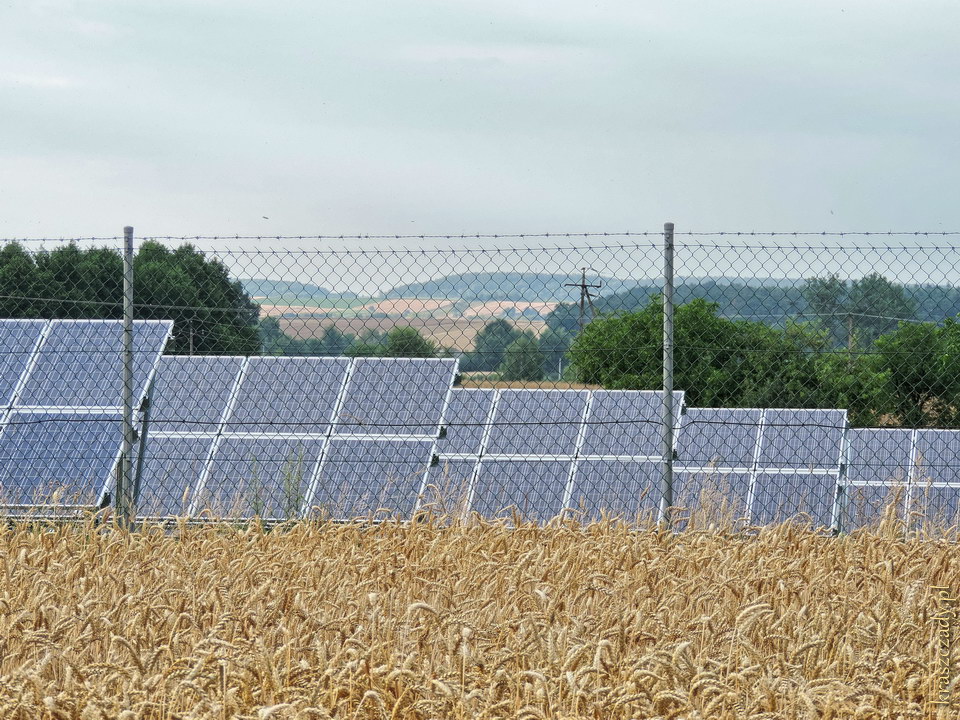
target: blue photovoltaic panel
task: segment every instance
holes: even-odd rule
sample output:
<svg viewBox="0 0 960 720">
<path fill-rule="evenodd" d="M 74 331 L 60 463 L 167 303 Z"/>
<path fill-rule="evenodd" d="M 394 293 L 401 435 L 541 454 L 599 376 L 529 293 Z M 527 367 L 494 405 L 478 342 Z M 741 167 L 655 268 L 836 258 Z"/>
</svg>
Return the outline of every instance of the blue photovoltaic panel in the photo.
<svg viewBox="0 0 960 720">
<path fill-rule="evenodd" d="M 952 430 L 931 430 L 917 429 L 916 434 L 916 455 L 917 469 L 916 480 L 919 485 L 925 484 L 928 480 L 932 482 L 947 482 L 960 484 L 960 431 Z"/>
<path fill-rule="evenodd" d="M 523 520 L 545 523 L 563 510 L 563 498 L 571 464 L 569 461 L 518 461 L 485 459 L 481 464 L 472 499 L 471 509 L 484 517 L 512 517 L 515 511 Z"/>
<path fill-rule="evenodd" d="M 431 467 L 428 474 L 427 482 L 421 507 L 428 504 L 440 511 L 451 513 L 459 512 L 467 502 L 471 478 L 477 463 L 477 460 L 451 459 L 441 458 L 438 464 Z"/>
<path fill-rule="evenodd" d="M 574 455 L 588 395 L 588 391 L 550 390 L 501 390 L 486 450 L 487 454 L 538 456 Z"/>
<path fill-rule="evenodd" d="M 663 392 L 596 390 L 592 394 L 592 403 L 586 426 L 581 456 L 625 456 L 662 457 L 663 430 L 662 423 Z M 674 392 L 674 428 L 682 412 L 683 392 Z"/>
<path fill-rule="evenodd" d="M 845 426 L 845 413 L 841 410 L 811 410 L 767 409 L 764 415 L 758 466 L 762 468 L 794 469 L 798 470 L 815 469 L 834 469 L 839 468 L 842 438 Z"/>
<path fill-rule="evenodd" d="M 832 511 L 837 488 L 837 478 L 833 475 L 815 475 L 808 473 L 777 474 L 773 473 L 758 473 L 755 479 L 752 521 L 759 524 L 781 522 L 795 517 L 802 512 L 809 515 L 814 526 L 830 526 L 832 522 Z"/>
<path fill-rule="evenodd" d="M 494 398 L 495 390 L 454 388 L 451 393 L 450 400 L 444 421 L 447 436 L 438 442 L 438 449 L 441 454 L 479 454 L 486 420 Z"/>
<path fill-rule="evenodd" d="M 436 436 L 442 419 L 448 393 L 452 385 L 456 368 L 456 360 L 447 359 L 393 358 L 356 358 L 335 432 L 344 434 L 409 435 Z"/>
<path fill-rule="evenodd" d="M 676 506 L 685 508 L 692 512 L 709 509 L 719 511 L 724 508 L 735 518 L 750 517 L 747 506 L 750 480 L 750 474 L 746 472 L 726 472 L 703 470 L 704 471 L 678 472 L 675 476 L 674 501 Z"/>
<path fill-rule="evenodd" d="M 54 319 L 47 337 L 40 350 L 18 405 L 48 407 L 120 407 L 122 403 L 122 322 L 113 320 L 71 321 Z M 134 325 L 134 398 L 140 397 L 156 362 L 163 349 L 172 326 L 172 321 L 136 321 Z"/>
<path fill-rule="evenodd" d="M 10 505 L 37 504 L 88 505 L 96 503 L 100 492 L 109 479 L 120 450 L 120 437 L 121 418 L 119 414 L 86 414 L 18 413 L 14 412 L 0 434 L 0 503 Z"/>
<path fill-rule="evenodd" d="M 718 409 L 688 408 L 677 436 L 677 466 L 691 468 L 736 468 L 748 470 L 753 466 L 760 426 L 761 410 L 753 409 Z"/>
<path fill-rule="evenodd" d="M 919 513 L 927 522 L 942 528 L 955 526 L 960 524 L 960 484 L 950 487 L 934 487 L 924 486 L 913 488 L 911 502 L 911 510 Z"/>
<path fill-rule="evenodd" d="M 162 437 L 152 436 L 147 440 L 141 475 L 138 515 L 144 517 L 184 516 L 188 514 L 190 505 L 206 463 L 213 438 L 181 437 Z"/>
<path fill-rule="evenodd" d="M 433 440 L 409 440 L 383 441 L 340 438 L 331 440 L 318 473 L 310 509 L 338 520 L 366 516 L 379 511 L 408 518 L 415 508 L 424 478 L 432 460 Z"/>
<path fill-rule="evenodd" d="M 45 320 L 0 320 L 0 410 L 6 408 L 12 401 L 12 396 L 33 353 L 38 340 L 46 324 Z"/>
<path fill-rule="evenodd" d="M 662 475 L 662 462 L 652 462 L 609 460 L 580 460 L 574 477 L 573 490 L 569 504 L 570 508 L 587 521 L 599 519 L 604 512 L 607 516 L 631 521 L 642 515 L 655 518 L 661 495 L 659 487 Z"/>
<path fill-rule="evenodd" d="M 217 433 L 243 359 L 238 357 L 206 356 L 162 356 L 160 360 L 155 378 L 149 415 L 149 433 L 179 431 L 213 434 Z"/>
<path fill-rule="evenodd" d="M 896 506 L 895 514 L 898 518 L 903 519 L 907 489 L 905 485 L 896 486 L 870 485 L 854 486 L 848 485 L 844 491 L 844 504 L 842 520 L 842 528 L 848 531 L 869 525 L 880 520 L 888 504 L 893 502 Z"/>
<path fill-rule="evenodd" d="M 862 428 L 849 430 L 847 435 L 849 444 L 846 476 L 847 482 L 860 482 L 887 485 L 904 484 L 908 482 L 912 467 L 911 452 L 911 439 L 912 431 L 896 429 Z"/>
<path fill-rule="evenodd" d="M 237 393 L 236 403 L 225 427 L 226 432 L 247 433 L 305 433 L 328 434 L 335 406 L 350 362 L 346 357 L 252 357 L 249 361 Z"/>
<path fill-rule="evenodd" d="M 215 516 L 238 517 L 258 516 L 275 519 L 286 519 L 298 516 L 306 498 L 307 487 L 322 449 L 323 440 L 309 440 L 225 437 L 221 439 L 214 453 L 206 481 L 194 506 L 194 515 L 207 508 Z"/>
</svg>

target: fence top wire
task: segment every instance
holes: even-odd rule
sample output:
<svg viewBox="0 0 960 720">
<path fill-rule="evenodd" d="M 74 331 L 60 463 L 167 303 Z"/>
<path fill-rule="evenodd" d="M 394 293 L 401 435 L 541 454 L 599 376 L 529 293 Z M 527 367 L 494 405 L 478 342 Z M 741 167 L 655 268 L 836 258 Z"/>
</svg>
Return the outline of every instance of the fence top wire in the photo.
<svg viewBox="0 0 960 720">
<path fill-rule="evenodd" d="M 405 234 L 374 233 L 370 234 L 302 234 L 298 235 L 270 234 L 251 235 L 247 234 L 219 235 L 190 234 L 174 235 L 136 235 L 136 241 L 200 242 L 205 241 L 274 240 L 280 242 L 303 241 L 364 240 L 487 240 L 573 238 L 661 238 L 663 231 L 652 231 L 497 233 Z M 704 238 L 840 238 L 851 237 L 874 238 L 919 238 L 960 236 L 960 231 L 825 231 L 684 231 L 676 230 L 673 237 Z M 20 237 L 0 238 L 0 243 L 24 243 L 119 242 L 124 240 L 123 236 L 80 236 L 76 237 Z M 469 252 L 470 249 L 417 249 L 406 250 L 415 253 L 445 252 Z M 492 250 L 528 250 L 536 248 L 522 247 L 518 248 L 476 248 L 477 251 Z M 384 251 L 375 249 L 359 250 L 344 250 L 336 252 L 357 253 Z M 275 252 L 268 249 L 242 252 L 257 254 Z M 935 246 L 927 249 L 955 249 Z M 738 247 L 733 245 L 724 244 L 717 247 Z M 817 245 L 810 248 L 823 248 L 828 246 Z M 591 249 L 580 246 L 572 249 Z M 863 249 L 878 249 L 876 246 Z"/>
</svg>

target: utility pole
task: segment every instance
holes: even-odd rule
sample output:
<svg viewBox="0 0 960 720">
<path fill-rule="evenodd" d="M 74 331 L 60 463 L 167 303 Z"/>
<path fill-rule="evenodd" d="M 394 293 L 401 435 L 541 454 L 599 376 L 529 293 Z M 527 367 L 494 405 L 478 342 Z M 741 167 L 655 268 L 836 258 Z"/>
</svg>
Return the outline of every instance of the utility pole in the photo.
<svg viewBox="0 0 960 720">
<path fill-rule="evenodd" d="M 591 321 L 595 315 L 595 311 L 592 300 L 594 294 L 590 292 L 590 288 L 599 289 L 602 287 L 602 283 L 598 284 L 588 284 L 586 281 L 586 275 L 587 267 L 581 268 L 581 279 L 580 283 L 567 283 L 563 286 L 572 287 L 576 287 L 580 289 L 579 307 L 579 332 L 583 331 L 584 325 L 586 306 L 589 305 L 591 317 Z"/>
</svg>

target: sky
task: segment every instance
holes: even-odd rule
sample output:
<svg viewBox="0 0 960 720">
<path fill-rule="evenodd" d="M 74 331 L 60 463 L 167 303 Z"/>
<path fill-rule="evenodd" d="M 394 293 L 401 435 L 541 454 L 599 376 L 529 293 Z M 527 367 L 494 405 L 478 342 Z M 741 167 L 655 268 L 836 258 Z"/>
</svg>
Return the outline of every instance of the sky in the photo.
<svg viewBox="0 0 960 720">
<path fill-rule="evenodd" d="M 117 235 L 129 223 L 139 235 L 301 235 L 656 231 L 672 220 L 680 231 L 847 231 L 960 230 L 959 42 L 960 3 L 868 0 L 606 2 L 502 0 L 248 2 L 244 0 L 16 0 L 0 4 L 0 238 Z"/>
</svg>

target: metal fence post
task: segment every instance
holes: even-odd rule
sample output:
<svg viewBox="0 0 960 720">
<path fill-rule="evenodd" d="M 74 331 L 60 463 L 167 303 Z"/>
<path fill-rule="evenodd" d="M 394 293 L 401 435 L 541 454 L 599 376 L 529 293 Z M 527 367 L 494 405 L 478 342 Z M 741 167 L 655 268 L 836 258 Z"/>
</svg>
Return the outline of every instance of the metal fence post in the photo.
<svg viewBox="0 0 960 720">
<path fill-rule="evenodd" d="M 673 389 L 673 349 L 674 321 L 673 312 L 674 268 L 674 224 L 670 222 L 664 224 L 663 266 L 663 398 L 662 411 L 663 459 L 661 497 L 659 520 L 668 527 L 672 527 L 673 485 L 673 434 L 674 424 Z"/>
<path fill-rule="evenodd" d="M 133 301 L 133 227 L 127 225 L 124 229 L 123 278 L 123 339 L 122 404 L 123 410 L 122 427 L 123 433 L 121 457 L 117 481 L 116 511 L 119 523 L 125 527 L 129 527 L 133 508 L 132 493 L 133 489 L 132 476 L 132 450 L 134 442 L 133 402 L 133 320 L 134 316 Z"/>
</svg>

